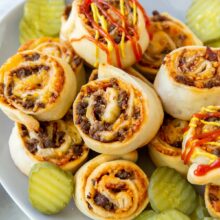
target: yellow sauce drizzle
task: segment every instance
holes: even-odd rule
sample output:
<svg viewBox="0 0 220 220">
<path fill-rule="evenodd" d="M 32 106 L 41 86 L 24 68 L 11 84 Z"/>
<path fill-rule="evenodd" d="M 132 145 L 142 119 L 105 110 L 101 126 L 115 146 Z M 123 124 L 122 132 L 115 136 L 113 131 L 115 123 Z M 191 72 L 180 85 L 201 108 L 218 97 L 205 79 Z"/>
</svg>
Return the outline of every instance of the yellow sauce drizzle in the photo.
<svg viewBox="0 0 220 220">
<path fill-rule="evenodd" d="M 93 16 L 94 21 L 97 23 L 98 23 L 98 20 L 100 19 L 98 19 L 100 15 L 99 14 L 98 8 L 96 7 L 95 3 L 91 3 L 91 8 Z M 97 45 L 96 46 L 96 63 L 93 65 L 96 67 L 98 67 L 98 63 L 99 65 L 98 61 L 99 53 L 99 49 Z M 99 38 L 99 34 L 98 30 L 96 30 L 95 39 L 98 40 Z"/>
</svg>

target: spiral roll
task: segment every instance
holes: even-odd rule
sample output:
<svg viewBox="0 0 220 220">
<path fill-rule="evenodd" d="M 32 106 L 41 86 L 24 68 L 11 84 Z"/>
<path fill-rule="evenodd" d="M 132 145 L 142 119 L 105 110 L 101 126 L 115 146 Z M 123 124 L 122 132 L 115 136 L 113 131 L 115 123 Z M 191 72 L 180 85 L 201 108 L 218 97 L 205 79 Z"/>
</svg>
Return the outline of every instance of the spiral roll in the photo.
<svg viewBox="0 0 220 220">
<path fill-rule="evenodd" d="M 42 53 L 56 57 L 57 57 L 68 63 L 71 67 L 76 77 L 77 83 L 77 91 L 80 91 L 79 90 L 83 84 L 85 84 L 86 81 L 85 76 L 85 72 L 82 59 L 76 54 L 69 43 L 60 41 L 61 40 L 57 38 L 45 37 L 40 37 L 42 38 L 35 39 L 28 42 L 21 46 L 18 51 L 20 52 L 28 50 L 36 50 Z"/>
<path fill-rule="evenodd" d="M 188 127 L 188 122 L 183 120 L 175 119 L 171 117 L 167 116 L 164 121 L 158 133 L 154 139 L 148 144 L 149 148 L 149 153 L 151 158 L 155 165 L 159 167 L 161 166 L 165 166 L 173 168 L 182 174 L 186 175 L 188 170 L 188 166 L 184 164 L 181 158 L 182 146 L 183 135 L 186 130 Z"/>
<path fill-rule="evenodd" d="M 162 123 L 163 117 L 163 110 L 159 99 L 153 89 L 141 80 L 115 67 L 105 64 L 99 65 L 98 74 L 98 79 L 83 86 L 74 103 L 74 122 L 87 146 L 97 152 L 108 154 L 122 154 L 130 152 L 145 145 L 154 137 Z"/>
<path fill-rule="evenodd" d="M 185 164 L 188 164 L 189 166 L 187 177 L 189 181 L 194 184 L 202 185 L 211 183 L 216 184 L 220 184 L 220 106 L 208 106 L 210 107 L 205 107 L 199 112 L 194 114 L 190 122 L 188 131 L 185 133 L 182 146 L 182 158 Z"/>
<path fill-rule="evenodd" d="M 95 220 L 114 219 L 118 219 L 129 220 L 133 219 L 142 212 L 148 203 L 148 179 L 145 174 L 135 163 L 131 162 L 135 157 L 135 151 L 126 155 L 122 156 L 101 155 L 88 162 L 78 170 L 75 176 L 75 189 L 74 196 L 75 204 L 82 213 Z"/>
<path fill-rule="evenodd" d="M 205 201 L 206 207 L 209 213 L 213 218 L 218 219 L 220 218 L 220 186 L 218 185 L 209 184 L 205 186 Z"/>
<path fill-rule="evenodd" d="M 68 8 L 64 14 L 62 20 L 62 26 L 60 35 L 61 39 L 68 40 L 71 44 L 76 52 L 89 64 L 96 67 L 100 63 L 107 63 L 121 68 L 125 68 L 130 66 L 140 59 L 143 53 L 146 49 L 148 45 L 149 39 L 148 29 L 149 25 L 149 20 L 143 8 L 137 0 L 127 0 L 129 1 L 122 0 L 118 1 L 98 0 L 93 0 L 89 1 L 83 0 L 73 1 L 72 8 Z M 86 47 L 86 50 L 81 49 Z"/>
<path fill-rule="evenodd" d="M 0 69 L 0 107 L 7 116 L 14 121 L 21 123 L 28 127 L 31 130 L 39 130 L 39 122 L 36 120 L 44 121 L 48 121 L 61 119 L 67 112 L 73 102 L 76 92 L 76 78 L 70 66 L 65 62 L 60 59 L 32 50 L 33 51 L 26 51 L 18 53 L 10 58 L 8 60 Z"/>
<path fill-rule="evenodd" d="M 63 169 L 68 171 L 75 172 L 80 165 L 86 160 L 89 151 L 87 147 L 85 146 L 83 141 L 74 125 L 72 117 L 72 110 L 67 113 L 63 119 L 55 121 L 47 122 L 40 122 L 40 128 L 38 132 L 34 131 L 30 131 L 24 124 L 16 123 L 12 131 L 9 141 L 9 147 L 11 156 L 16 166 L 27 176 L 34 164 L 47 161 L 53 163 L 57 165 Z"/>
<path fill-rule="evenodd" d="M 220 101 L 219 97 L 220 91 L 220 51 L 217 49 L 212 49 L 207 47 L 197 46 L 190 46 L 184 47 L 175 50 L 166 56 L 162 65 L 155 79 L 154 86 L 160 97 L 164 106 L 166 112 L 175 118 L 185 120 L 189 120 L 193 114 L 199 111 L 203 106 L 214 105 L 219 105 Z"/>
<path fill-rule="evenodd" d="M 202 43 L 186 25 L 180 21 L 166 13 L 159 13 L 158 11 L 154 11 L 151 20 L 150 32 L 152 33 L 152 38 L 147 49 L 143 55 L 141 60 L 135 64 L 135 68 L 139 70 L 143 74 L 150 80 L 154 80 L 155 77 L 164 59 L 165 55 L 176 49 L 184 46 L 197 45 L 202 45 Z"/>
</svg>

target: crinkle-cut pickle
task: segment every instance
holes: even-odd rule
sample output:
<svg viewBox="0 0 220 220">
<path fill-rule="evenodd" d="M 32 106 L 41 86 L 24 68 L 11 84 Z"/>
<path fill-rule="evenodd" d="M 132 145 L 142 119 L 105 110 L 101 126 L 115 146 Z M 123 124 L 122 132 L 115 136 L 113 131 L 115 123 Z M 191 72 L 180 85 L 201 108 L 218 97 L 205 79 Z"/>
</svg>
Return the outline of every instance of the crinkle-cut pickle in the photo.
<svg viewBox="0 0 220 220">
<path fill-rule="evenodd" d="M 55 214 L 63 210 L 67 206 L 71 199 L 73 194 L 73 178 L 72 174 L 63 170 L 57 166 L 48 162 L 42 162 L 34 165 L 30 173 L 29 178 L 29 186 L 28 190 L 29 196 L 29 200 L 33 207 L 39 211 L 45 214 Z"/>
<path fill-rule="evenodd" d="M 194 210 L 196 206 L 197 196 L 195 191 L 192 185 L 174 169 L 166 167 L 158 167 L 154 172 L 150 180 L 149 189 L 149 197 L 151 206 L 156 212 L 160 212 L 169 209 L 176 209 L 185 214 L 190 215 Z"/>
<path fill-rule="evenodd" d="M 218 0 L 193 0 L 192 4 L 188 10 L 186 17 L 187 24 L 198 37 L 204 42 L 214 40 L 220 38 L 220 30 L 219 32 L 220 26 L 220 1 Z"/>
</svg>

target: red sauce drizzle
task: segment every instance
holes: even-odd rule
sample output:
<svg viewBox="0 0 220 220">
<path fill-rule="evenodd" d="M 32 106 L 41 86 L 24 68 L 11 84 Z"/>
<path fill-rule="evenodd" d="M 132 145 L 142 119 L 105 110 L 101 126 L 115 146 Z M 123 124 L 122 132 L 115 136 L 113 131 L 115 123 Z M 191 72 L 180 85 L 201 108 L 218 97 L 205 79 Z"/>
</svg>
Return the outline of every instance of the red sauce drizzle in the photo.
<svg viewBox="0 0 220 220">
<path fill-rule="evenodd" d="M 111 43 L 115 49 L 115 51 L 117 62 L 118 67 L 122 67 L 121 59 L 120 54 L 120 50 L 119 46 L 114 40 L 112 36 L 96 23 L 90 13 L 90 6 L 93 1 L 97 6 L 101 12 L 113 25 L 117 27 L 119 31 L 125 33 L 125 38 L 127 38 L 131 43 L 136 60 L 136 62 L 140 60 L 142 55 L 142 51 L 141 47 L 138 42 L 139 36 L 137 31 L 135 27 L 130 28 L 128 24 L 126 21 L 126 17 L 117 9 L 108 3 L 102 0 L 84 0 L 84 2 L 80 7 L 81 13 L 84 14 L 91 24 L 92 27 L 99 32 L 99 34 Z M 86 38 L 91 41 L 93 42 L 99 47 L 106 52 L 107 56 L 107 61 L 111 64 L 112 62 L 110 54 L 110 52 L 106 46 L 102 43 L 98 42 L 98 40 L 94 39 L 92 39 L 92 37 L 85 36 L 79 39 L 72 39 L 72 41 L 78 41 L 82 39 L 82 38 Z M 138 8 L 140 9 L 144 16 L 145 20 L 146 28 L 149 34 L 150 20 L 146 13 L 144 9 L 138 1 L 139 0 L 130 0 L 135 3 Z M 105 5 L 109 8 L 124 22 L 125 26 L 125 28 L 123 27 L 116 21 L 114 19 L 103 7 L 103 5 Z"/>
<path fill-rule="evenodd" d="M 220 159 L 217 160 L 212 163 L 213 164 L 207 165 L 199 165 L 195 171 L 194 172 L 195 175 L 200 176 L 206 175 L 208 172 L 214 169 L 220 168 Z"/>
<path fill-rule="evenodd" d="M 197 113 L 192 116 L 195 117 L 199 119 L 206 119 L 212 117 L 220 117 L 220 112 L 211 112 L 206 114 L 202 113 Z"/>
<path fill-rule="evenodd" d="M 187 141 L 184 152 L 183 152 L 181 157 L 185 164 L 188 164 L 190 161 L 191 156 L 192 156 L 195 149 L 204 145 L 205 143 L 213 141 L 216 141 L 220 135 L 220 129 L 215 130 L 210 132 L 205 133 L 201 133 L 201 129 L 197 128 L 197 130 L 200 130 L 194 136 Z M 198 176 L 202 176 L 206 174 L 210 171 L 217 168 L 220 168 L 220 159 L 218 159 L 211 164 L 209 165 L 199 165 L 195 171 L 194 170 L 194 174 Z M 198 113 L 193 115 L 195 117 L 199 119 L 206 119 L 212 117 L 220 117 L 220 112 L 216 112 L 212 113 L 205 113 L 207 114 L 202 113 Z"/>
</svg>

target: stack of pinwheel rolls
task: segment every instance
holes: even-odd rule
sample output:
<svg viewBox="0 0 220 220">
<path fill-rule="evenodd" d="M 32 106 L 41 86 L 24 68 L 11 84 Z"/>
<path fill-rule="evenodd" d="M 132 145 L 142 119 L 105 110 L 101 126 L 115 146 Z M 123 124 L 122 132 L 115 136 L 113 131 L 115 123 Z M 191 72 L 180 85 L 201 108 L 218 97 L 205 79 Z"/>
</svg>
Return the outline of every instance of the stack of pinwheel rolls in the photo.
<svg viewBox="0 0 220 220">
<path fill-rule="evenodd" d="M 65 169 L 73 172 L 86 160 L 89 151 L 79 134 L 73 122 L 72 115 L 72 105 L 78 88 L 85 83 L 85 73 L 82 60 L 67 43 L 62 42 L 58 39 L 50 38 L 42 38 L 33 40 L 20 47 L 18 53 L 7 60 L 0 70 L 1 91 L 0 92 L 0 107 L 5 114 L 16 123 L 12 131 L 9 142 L 10 151 L 12 158 L 16 165 L 24 174 L 28 175 L 33 165 L 38 162 L 49 161 Z"/>
<path fill-rule="evenodd" d="M 79 210 L 90 218 L 99 220 L 110 219 L 132 220 L 144 210 L 148 203 L 148 178 L 137 164 L 138 149 L 147 146 L 152 160 L 156 166 L 167 166 L 175 169 L 188 178 L 189 182 L 200 185 L 206 185 L 205 199 L 207 208 L 212 216 L 219 217 L 220 211 L 217 206 L 219 199 L 218 187 L 220 178 L 219 172 L 220 164 L 219 154 L 220 138 L 220 50 L 202 46 L 201 42 L 185 24 L 166 13 L 153 12 L 153 16 L 149 18 L 138 0 L 103 1 L 99 0 L 75 0 L 64 12 L 59 39 L 46 37 L 32 40 L 21 46 L 16 54 L 7 60 L 0 69 L 0 108 L 15 124 L 10 137 L 9 144 L 11 156 L 15 164 L 25 175 L 29 175 L 30 171 L 34 164 L 46 161 L 53 163 L 65 170 L 75 173 L 74 180 L 74 201 Z M 86 162 L 90 149 L 101 155 Z M 86 76 L 84 64 L 92 70 L 90 76 Z M 152 85 L 148 80 L 155 81 Z"/>
</svg>

